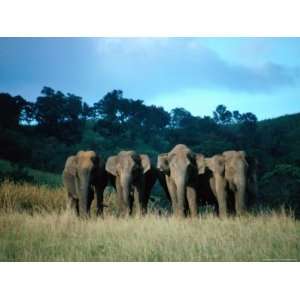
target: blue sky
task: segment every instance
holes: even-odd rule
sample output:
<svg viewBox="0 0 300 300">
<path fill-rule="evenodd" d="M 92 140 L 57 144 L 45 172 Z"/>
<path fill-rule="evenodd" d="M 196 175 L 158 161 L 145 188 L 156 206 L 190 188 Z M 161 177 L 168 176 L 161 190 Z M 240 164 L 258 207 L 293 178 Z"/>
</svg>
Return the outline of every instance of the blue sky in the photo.
<svg viewBox="0 0 300 300">
<path fill-rule="evenodd" d="M 194 115 L 211 115 L 217 104 L 224 104 L 231 110 L 238 110 L 242 112 L 253 112 L 261 119 L 269 118 L 291 113 L 300 112 L 300 38 L 0 38 L 0 91 L 14 95 L 19 94 L 31 101 L 35 101 L 43 86 L 49 86 L 56 90 L 81 96 L 83 100 L 91 104 L 103 97 L 105 93 L 115 89 L 122 89 L 125 97 L 144 100 L 146 104 L 162 105 L 168 111 L 176 107 L 184 107 Z"/>
</svg>

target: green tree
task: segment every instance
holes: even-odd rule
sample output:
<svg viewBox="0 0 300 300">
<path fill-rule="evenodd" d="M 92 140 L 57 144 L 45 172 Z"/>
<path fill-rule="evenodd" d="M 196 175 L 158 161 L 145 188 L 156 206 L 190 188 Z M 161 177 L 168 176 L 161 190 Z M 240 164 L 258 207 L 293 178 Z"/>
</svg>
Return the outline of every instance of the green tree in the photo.
<svg viewBox="0 0 300 300">
<path fill-rule="evenodd" d="M 184 126 L 184 122 L 187 120 L 192 118 L 192 116 L 190 112 L 183 108 L 175 108 L 171 110 L 171 118 L 170 123 L 171 127 L 175 128 L 179 128 Z"/>
<path fill-rule="evenodd" d="M 12 97 L 10 94 L 6 93 L 0 93 L 0 127 L 5 128 L 16 128 L 20 125 L 20 121 L 22 121 L 21 117 L 24 112 L 26 107 L 28 103 L 25 99 L 20 96 L 18 96 Z"/>
<path fill-rule="evenodd" d="M 228 125 L 232 123 L 232 118 L 233 116 L 231 111 L 227 110 L 226 106 L 222 105 L 218 105 L 216 109 L 213 113 L 213 117 L 214 121 L 218 124 L 224 125 Z"/>
<path fill-rule="evenodd" d="M 52 136 L 64 141 L 67 143 L 72 143 L 80 138 L 83 119 L 84 121 L 84 112 L 81 97 L 71 94 L 64 95 L 62 92 L 58 91 L 55 92 L 52 88 L 44 87 L 41 92 L 42 96 L 38 97 L 35 106 L 35 118 L 41 131 L 48 136 Z"/>
<path fill-rule="evenodd" d="M 94 103 L 93 108 L 96 117 L 97 117 L 110 122 L 114 122 L 118 120 L 118 113 L 121 99 L 123 98 L 123 92 L 120 90 L 112 90 L 114 91 L 108 93 L 100 100 L 98 102 Z"/>
</svg>

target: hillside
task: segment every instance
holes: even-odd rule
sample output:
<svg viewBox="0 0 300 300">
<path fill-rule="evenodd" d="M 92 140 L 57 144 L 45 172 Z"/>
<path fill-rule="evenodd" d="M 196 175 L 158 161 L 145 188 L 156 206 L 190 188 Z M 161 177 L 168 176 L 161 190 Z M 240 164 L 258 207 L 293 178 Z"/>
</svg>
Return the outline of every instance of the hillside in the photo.
<svg viewBox="0 0 300 300">
<path fill-rule="evenodd" d="M 286 163 L 295 164 L 300 167 L 300 113 L 295 114 L 287 115 L 272 119 L 262 121 L 258 123 L 258 128 L 263 139 L 263 149 L 267 149 L 272 154 L 276 154 L 276 163 Z"/>
</svg>

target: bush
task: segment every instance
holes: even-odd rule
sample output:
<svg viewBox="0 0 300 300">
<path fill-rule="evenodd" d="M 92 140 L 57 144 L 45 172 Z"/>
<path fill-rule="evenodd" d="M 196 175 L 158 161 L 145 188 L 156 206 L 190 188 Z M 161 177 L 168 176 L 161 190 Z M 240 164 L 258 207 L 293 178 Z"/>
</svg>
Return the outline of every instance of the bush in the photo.
<svg viewBox="0 0 300 300">
<path fill-rule="evenodd" d="M 295 211 L 296 217 L 300 217 L 300 205 L 299 201 L 300 187 L 300 168 L 296 166 L 287 164 L 280 164 L 275 166 L 273 170 L 264 174 L 259 183 L 259 188 L 261 195 L 261 203 L 263 206 L 267 206 L 271 208 L 278 208 L 282 206 L 288 209 L 291 209 Z"/>
<path fill-rule="evenodd" d="M 23 182 L 32 183 L 36 185 L 46 185 L 50 187 L 58 187 L 62 185 L 61 175 L 45 172 L 24 167 L 17 164 L 12 164 L 10 161 L 0 160 L 0 182 L 7 180 L 14 182 Z"/>
<path fill-rule="evenodd" d="M 14 182 L 33 182 L 34 178 L 28 174 L 28 171 L 23 167 L 19 165 L 14 165 L 7 161 L 0 161 L 0 181 L 5 181 L 3 180 L 7 179 Z"/>
</svg>

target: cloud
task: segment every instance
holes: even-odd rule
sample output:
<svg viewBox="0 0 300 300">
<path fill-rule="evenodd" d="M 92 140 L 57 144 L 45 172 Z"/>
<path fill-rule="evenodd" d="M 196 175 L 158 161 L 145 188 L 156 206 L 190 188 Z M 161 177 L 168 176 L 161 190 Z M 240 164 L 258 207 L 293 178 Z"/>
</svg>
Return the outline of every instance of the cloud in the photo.
<svg viewBox="0 0 300 300">
<path fill-rule="evenodd" d="M 230 111 L 237 110 L 243 113 L 248 112 L 252 112 L 260 119 L 264 119 L 272 117 L 276 117 L 285 114 L 295 113 L 300 111 L 300 104 L 297 96 L 300 91 L 300 87 L 298 87 L 293 90 L 284 90 L 274 93 L 266 95 L 264 94 L 256 94 L 254 98 L 252 93 L 233 93 L 230 91 L 223 91 L 221 92 L 214 90 L 188 89 L 160 95 L 151 99 L 149 103 L 156 105 L 163 105 L 165 109 L 169 111 L 176 107 L 183 107 L 188 110 L 194 115 L 204 116 L 205 115 L 212 115 L 212 113 L 219 104 L 224 104 Z"/>
<path fill-rule="evenodd" d="M 104 71 L 109 80 L 113 80 L 117 86 L 125 87 L 130 91 L 134 90 L 137 94 L 150 95 L 187 88 L 214 89 L 251 93 L 269 93 L 285 87 L 293 86 L 298 82 L 300 71 L 299 67 L 292 68 L 278 63 L 266 62 L 251 66 L 227 61 L 213 50 L 203 45 L 201 39 L 179 38 L 135 38 L 115 39 L 97 39 L 97 44 L 100 61 L 99 62 L 100 69 Z"/>
</svg>

